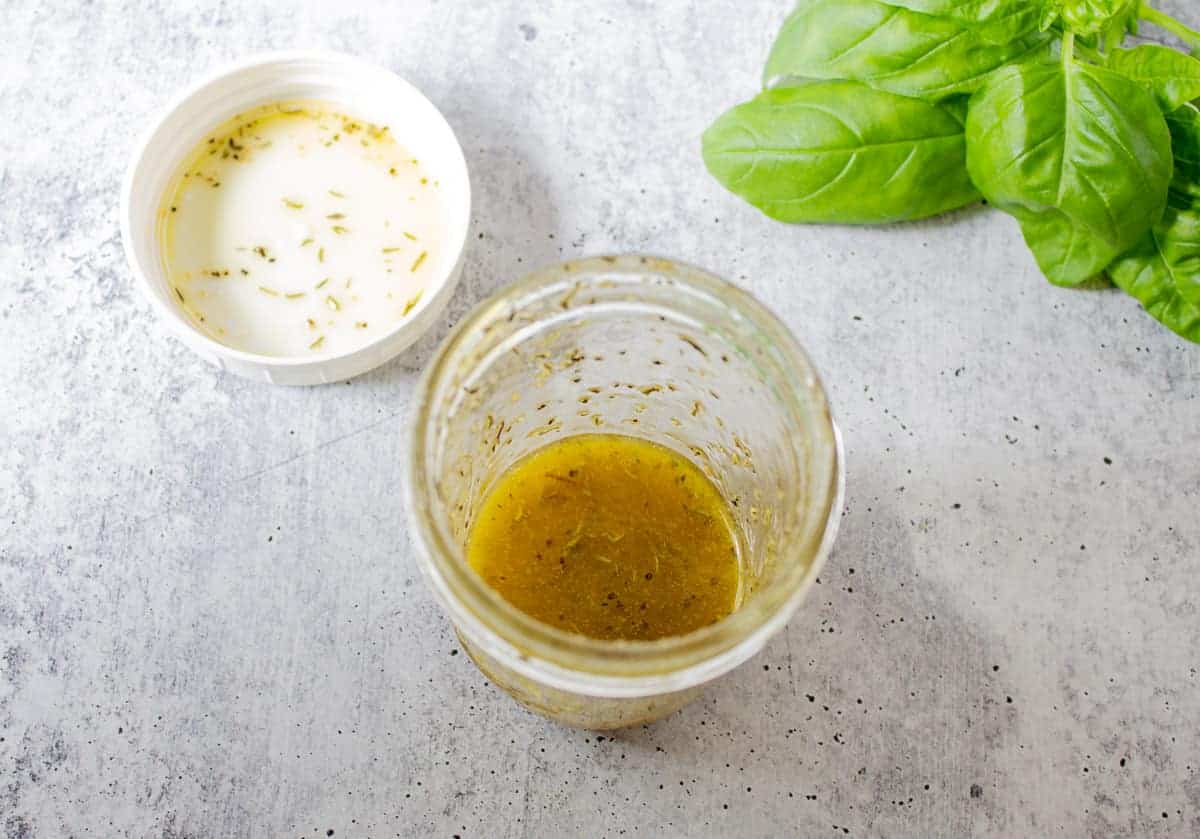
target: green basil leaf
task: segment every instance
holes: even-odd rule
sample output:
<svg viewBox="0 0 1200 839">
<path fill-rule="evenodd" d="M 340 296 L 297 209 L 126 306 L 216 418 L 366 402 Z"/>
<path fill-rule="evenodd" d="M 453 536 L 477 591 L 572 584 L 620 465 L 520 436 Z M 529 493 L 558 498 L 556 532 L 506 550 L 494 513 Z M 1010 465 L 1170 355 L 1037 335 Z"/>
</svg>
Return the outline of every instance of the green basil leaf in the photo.
<svg viewBox="0 0 1200 839">
<path fill-rule="evenodd" d="M 1194 306 L 1200 307 L 1200 210 L 1191 207 L 1183 209 L 1169 207 L 1160 223 L 1151 232 L 1163 261 L 1169 268 L 1174 279 L 1175 285 L 1182 298 Z"/>
<path fill-rule="evenodd" d="M 1138 300 L 1150 315 L 1181 336 L 1191 341 L 1200 343 L 1200 211 L 1168 208 L 1162 220 L 1138 242 L 1136 246 L 1113 263 L 1108 270 L 1109 275 L 1120 288 Z"/>
<path fill-rule="evenodd" d="M 1156 45 L 1143 45 L 1128 49 L 1115 49 L 1107 57 L 1107 67 L 1143 85 L 1154 95 L 1164 113 L 1169 113 L 1200 96 L 1200 60 L 1170 48 Z"/>
<path fill-rule="evenodd" d="M 1172 197 L 1182 199 L 1184 203 L 1189 205 L 1200 200 L 1200 110 L 1191 104 L 1186 104 L 1166 116 L 1166 121 L 1171 135 L 1174 170 L 1171 186 Z"/>
<path fill-rule="evenodd" d="M 1036 31 L 1003 44 L 989 44 L 966 23 L 950 18 L 934 17 L 876 0 L 804 0 L 785 22 L 773 46 L 764 72 L 765 81 L 785 76 L 862 81 L 874 87 L 912 97 L 934 99 L 977 89 L 988 74 L 1005 65 L 1047 51 L 1051 35 Z"/>
<path fill-rule="evenodd" d="M 1019 221 L 1023 237 L 1043 273 L 1051 284 L 1075 288 L 1096 278 L 1103 266 L 1117 251 L 1085 223 L 1058 209 L 1052 208 L 1038 213 L 1026 214 L 1009 210 Z"/>
<path fill-rule="evenodd" d="M 950 18 L 968 25 L 986 43 L 1003 44 L 1039 30 L 1045 0 L 882 0 L 888 5 L 902 7 L 914 12 L 940 17 Z"/>
<path fill-rule="evenodd" d="M 1101 272 L 1116 256 L 1129 249 L 1162 215 L 1172 174 L 1171 143 L 1167 125 L 1153 98 L 1138 84 L 1104 68 L 1070 62 L 1010 66 L 996 73 L 970 101 L 966 126 L 968 172 L 988 201 L 1016 217 L 1044 275 L 1053 283 L 1076 286 Z"/>
<path fill-rule="evenodd" d="M 706 166 L 721 184 L 769 216 L 787 222 L 880 223 L 925 218 L 979 200 L 967 175 L 962 121 L 952 110 L 848 81 L 833 81 L 769 90 L 723 114 L 703 135 L 702 150 Z"/>
</svg>

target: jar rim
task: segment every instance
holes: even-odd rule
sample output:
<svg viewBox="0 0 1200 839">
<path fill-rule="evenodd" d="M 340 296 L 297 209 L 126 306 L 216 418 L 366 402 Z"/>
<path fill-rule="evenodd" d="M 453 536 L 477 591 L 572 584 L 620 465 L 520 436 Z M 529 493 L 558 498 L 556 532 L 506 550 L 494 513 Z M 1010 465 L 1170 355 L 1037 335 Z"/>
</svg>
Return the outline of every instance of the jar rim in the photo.
<svg viewBox="0 0 1200 839">
<path fill-rule="evenodd" d="M 459 322 L 434 355 L 415 391 L 408 430 L 404 492 L 412 542 L 423 574 L 458 630 L 522 675 L 560 689 L 600 696 L 642 696 L 686 688 L 713 679 L 749 658 L 791 617 L 822 568 L 836 537 L 844 492 L 844 456 L 840 434 L 831 413 L 825 391 L 810 358 L 784 324 L 753 296 L 724 279 L 684 263 L 643 254 L 598 256 L 565 262 L 536 271 L 481 302 Z M 813 487 L 817 525 L 802 539 L 781 547 L 779 560 L 787 568 L 781 581 L 765 588 L 748 603 L 719 621 L 690 633 L 653 640 L 602 640 L 571 633 L 538 621 L 510 604 L 472 569 L 436 509 L 436 476 L 430 462 L 436 451 L 429 415 L 445 392 L 446 378 L 471 341 L 482 335 L 488 323 L 508 318 L 531 302 L 579 287 L 581 283 L 626 278 L 667 281 L 692 294 L 716 300 L 752 325 L 795 367 L 794 387 L 814 406 L 815 434 L 830 459 L 827 486 Z"/>
</svg>

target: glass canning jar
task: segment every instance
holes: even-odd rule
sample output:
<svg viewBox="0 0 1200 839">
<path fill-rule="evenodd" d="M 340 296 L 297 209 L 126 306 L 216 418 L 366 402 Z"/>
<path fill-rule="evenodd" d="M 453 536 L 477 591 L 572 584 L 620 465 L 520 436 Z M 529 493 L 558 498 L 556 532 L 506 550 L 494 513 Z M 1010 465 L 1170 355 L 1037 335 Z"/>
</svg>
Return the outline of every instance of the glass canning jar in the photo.
<svg viewBox="0 0 1200 839">
<path fill-rule="evenodd" d="M 527 707 L 563 723 L 599 730 L 661 719 L 695 697 L 703 685 L 748 659 L 789 620 L 830 551 L 838 526 L 844 482 L 842 447 L 820 380 L 807 356 L 786 328 L 750 295 L 706 272 L 656 257 L 630 255 L 584 259 L 545 269 L 501 290 L 466 316 L 436 353 L 416 391 L 407 452 L 405 495 L 418 562 L 431 588 L 448 613 L 466 651 L 487 677 Z M 742 582 L 733 614 L 691 634 L 652 641 L 602 641 L 558 630 L 523 614 L 490 588 L 466 563 L 465 546 L 472 520 L 488 490 L 516 460 L 558 438 L 595 432 L 633 435 L 665 445 L 691 458 L 719 487 L 737 519 Z"/>
</svg>

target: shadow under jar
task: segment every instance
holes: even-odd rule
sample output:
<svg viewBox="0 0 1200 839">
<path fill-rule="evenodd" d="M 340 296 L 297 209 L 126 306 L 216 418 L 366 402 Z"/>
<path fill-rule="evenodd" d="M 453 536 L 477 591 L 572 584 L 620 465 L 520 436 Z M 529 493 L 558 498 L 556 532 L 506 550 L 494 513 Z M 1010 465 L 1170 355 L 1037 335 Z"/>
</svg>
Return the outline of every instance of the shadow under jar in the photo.
<svg viewBox="0 0 1200 839">
<path fill-rule="evenodd" d="M 423 573 L 447 612 L 467 652 L 488 678 L 530 709 L 566 724 L 594 729 L 618 728 L 658 720 L 695 698 L 703 685 L 750 658 L 792 616 L 829 552 L 837 530 L 844 480 L 840 441 L 821 383 L 807 356 L 784 326 L 751 296 L 711 274 L 660 258 L 633 255 L 579 260 L 544 270 L 500 291 L 461 322 L 433 359 L 416 392 L 405 487 L 414 543 Z M 593 433 L 632 435 L 669 447 L 695 462 L 722 493 L 736 522 L 741 582 L 732 614 L 690 634 L 649 641 L 599 640 L 563 631 L 533 619 L 504 600 L 466 562 L 470 526 L 490 488 L 520 458 L 561 438 Z"/>
</svg>

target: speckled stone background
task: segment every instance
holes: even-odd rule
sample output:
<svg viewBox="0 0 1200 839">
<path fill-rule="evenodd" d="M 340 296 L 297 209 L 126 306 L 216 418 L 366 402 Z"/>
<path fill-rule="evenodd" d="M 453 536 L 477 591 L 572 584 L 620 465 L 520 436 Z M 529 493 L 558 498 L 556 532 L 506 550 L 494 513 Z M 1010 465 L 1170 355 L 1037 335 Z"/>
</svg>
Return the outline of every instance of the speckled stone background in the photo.
<svg viewBox="0 0 1200 839">
<path fill-rule="evenodd" d="M 260 3 L 6 3 L 0 15 L 0 786 L 0 834 L 6 837 L 481 836 L 1193 836 L 1200 832 L 1200 516 L 1200 348 L 1183 344 L 1117 292 L 1067 292 L 1045 284 L 1008 219 L 979 208 L 936 222 L 877 229 L 777 226 L 725 193 L 702 170 L 697 135 L 721 109 L 749 95 L 787 2 L 305 2 L 292 9 Z M 487 684 L 463 654 L 415 570 L 399 498 L 401 434 L 415 378 L 447 326 L 398 361 L 350 383 L 303 390 L 266 387 L 218 373 L 165 334 L 133 287 L 117 234 L 118 185 L 136 135 L 173 92 L 221 63 L 259 50 L 298 47 L 343 49 L 389 66 L 424 88 L 460 134 L 477 189 L 471 254 L 448 320 L 528 268 L 583 254 L 640 249 L 693 260 L 750 287 L 801 335 L 824 371 L 849 444 L 849 490 L 840 543 L 811 599 L 782 635 L 693 706 L 662 723 L 608 737 L 560 728 L 524 711 Z M 1191 0 L 1162 4 L 1199 27 Z"/>
</svg>

